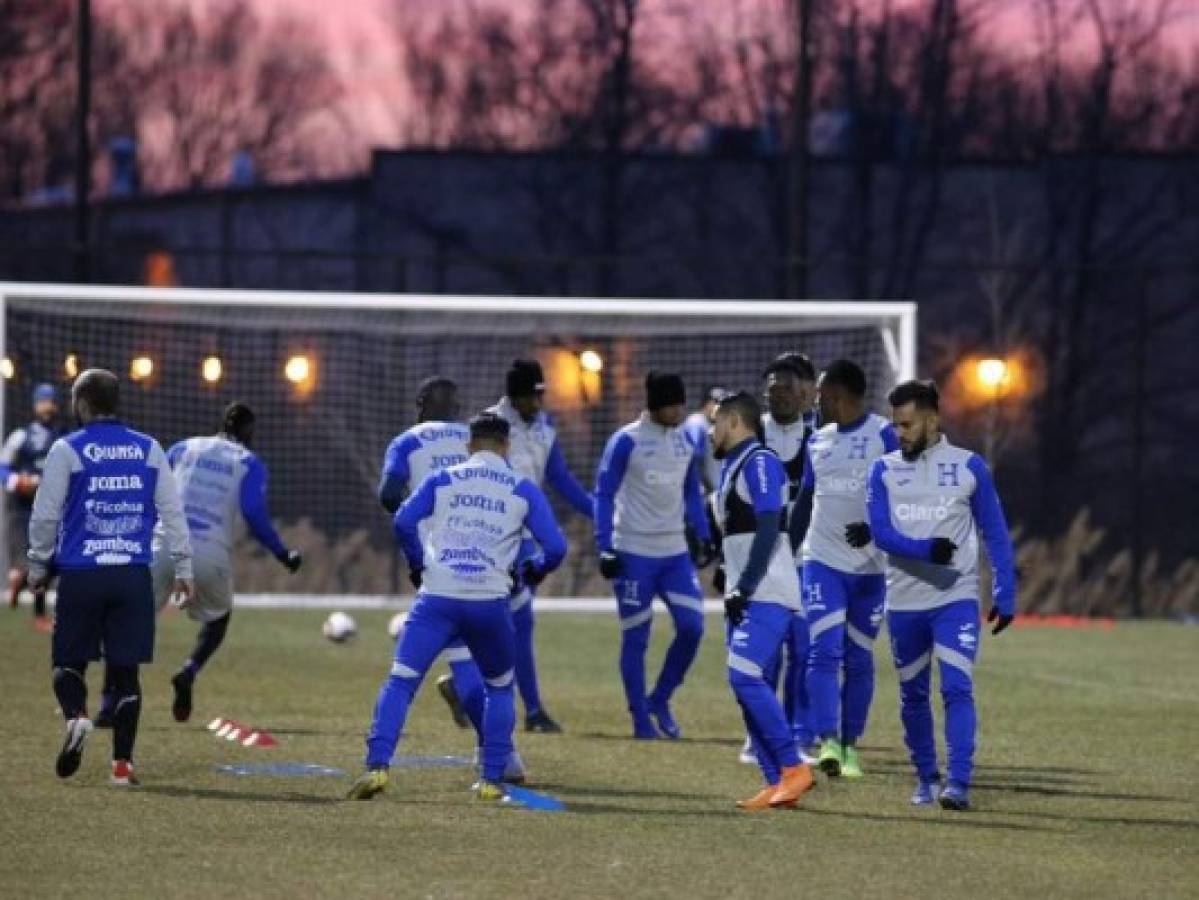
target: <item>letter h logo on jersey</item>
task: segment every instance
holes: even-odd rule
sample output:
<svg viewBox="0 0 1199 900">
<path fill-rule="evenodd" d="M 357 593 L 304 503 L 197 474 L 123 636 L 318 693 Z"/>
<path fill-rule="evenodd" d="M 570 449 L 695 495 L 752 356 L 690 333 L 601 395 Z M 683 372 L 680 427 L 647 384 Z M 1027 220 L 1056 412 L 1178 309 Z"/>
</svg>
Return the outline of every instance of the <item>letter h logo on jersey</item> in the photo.
<svg viewBox="0 0 1199 900">
<path fill-rule="evenodd" d="M 848 455 L 848 459 L 853 460 L 865 460 L 870 438 L 867 436 L 856 436 L 850 439 L 850 446 Z"/>
<path fill-rule="evenodd" d="M 958 469 L 958 463 L 938 463 L 938 487 L 960 487 Z"/>
</svg>

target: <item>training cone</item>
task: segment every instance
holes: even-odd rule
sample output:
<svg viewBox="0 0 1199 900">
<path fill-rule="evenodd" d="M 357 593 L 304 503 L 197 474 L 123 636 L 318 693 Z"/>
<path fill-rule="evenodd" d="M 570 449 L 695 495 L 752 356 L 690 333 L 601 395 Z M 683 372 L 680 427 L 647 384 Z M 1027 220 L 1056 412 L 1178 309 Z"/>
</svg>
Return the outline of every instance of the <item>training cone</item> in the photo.
<svg viewBox="0 0 1199 900">
<path fill-rule="evenodd" d="M 278 741 L 269 733 L 265 731 L 255 730 L 242 740 L 242 744 L 246 747 L 269 748 L 278 746 Z"/>
</svg>

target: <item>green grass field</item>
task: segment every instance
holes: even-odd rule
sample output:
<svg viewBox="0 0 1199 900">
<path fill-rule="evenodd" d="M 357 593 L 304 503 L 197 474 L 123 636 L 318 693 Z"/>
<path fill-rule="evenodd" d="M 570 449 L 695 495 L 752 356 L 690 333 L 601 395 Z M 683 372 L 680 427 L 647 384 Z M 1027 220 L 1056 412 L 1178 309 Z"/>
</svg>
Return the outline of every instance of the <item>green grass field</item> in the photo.
<svg viewBox="0 0 1199 900">
<path fill-rule="evenodd" d="M 237 614 L 227 643 L 199 683 L 195 721 L 179 726 L 170 719 L 168 678 L 190 644 L 193 626 L 177 614 L 161 620 L 158 663 L 143 672 L 146 702 L 138 748 L 141 789 L 121 790 L 107 785 L 108 733 L 94 735 L 80 773 L 65 783 L 52 774 L 62 728 L 49 686 L 48 639 L 30 631 L 26 614 L 0 614 L 0 674 L 4 764 L 0 774 L 0 896 L 209 897 L 667 897 L 1196 897 L 1199 887 L 1199 630 L 1164 624 L 1123 624 L 1110 631 L 1017 630 L 985 643 L 978 671 L 981 730 L 974 812 L 911 809 L 906 802 L 912 783 L 898 728 L 895 678 L 880 651 L 880 677 L 865 759 L 871 775 L 859 784 L 821 782 L 800 811 L 746 816 L 731 801 L 757 789 L 755 773 L 735 760 L 742 732 L 725 680 L 717 619 L 676 708 L 687 739 L 646 745 L 629 741 L 616 670 L 617 627 L 607 616 L 543 615 L 538 627 L 546 703 L 569 731 L 563 736 L 517 735 L 536 787 L 567 802 L 563 814 L 475 806 L 466 769 L 397 770 L 391 792 L 373 803 L 342 802 L 350 778 L 238 777 L 216 771 L 223 763 L 314 762 L 357 772 L 370 708 L 391 653 L 383 613 L 358 614 L 362 634 L 353 645 L 333 646 L 320 636 L 321 613 L 246 611 Z M 417 702 L 401 754 L 468 754 L 473 741 L 453 726 L 434 691 L 426 689 Z M 276 750 L 247 749 L 213 739 L 203 725 L 218 714 L 270 728 L 282 741 Z M 660 660 L 667 629 L 661 619 L 652 654 Z"/>
</svg>

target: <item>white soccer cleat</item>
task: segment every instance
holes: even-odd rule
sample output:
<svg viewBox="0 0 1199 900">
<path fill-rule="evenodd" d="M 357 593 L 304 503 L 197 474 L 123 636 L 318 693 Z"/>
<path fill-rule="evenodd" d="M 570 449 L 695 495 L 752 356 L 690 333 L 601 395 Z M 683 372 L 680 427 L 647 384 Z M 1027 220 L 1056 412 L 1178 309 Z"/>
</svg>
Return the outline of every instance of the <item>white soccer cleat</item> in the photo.
<svg viewBox="0 0 1199 900">
<path fill-rule="evenodd" d="M 756 754 L 753 748 L 752 741 L 748 736 L 739 754 L 739 762 L 746 765 L 758 765 L 758 760 Z"/>
</svg>

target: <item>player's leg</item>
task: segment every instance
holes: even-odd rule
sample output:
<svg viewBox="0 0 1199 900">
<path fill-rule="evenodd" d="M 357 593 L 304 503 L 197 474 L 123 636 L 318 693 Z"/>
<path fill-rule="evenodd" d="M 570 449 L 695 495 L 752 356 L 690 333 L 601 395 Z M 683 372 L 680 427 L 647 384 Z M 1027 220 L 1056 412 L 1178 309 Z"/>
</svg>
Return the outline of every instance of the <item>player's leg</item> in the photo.
<svg viewBox="0 0 1199 900">
<path fill-rule="evenodd" d="M 656 592 L 666 603 L 674 624 L 675 635 L 667 650 L 657 682 L 647 699 L 649 711 L 656 721 L 659 730 L 669 738 L 676 739 L 682 735 L 670 709 L 671 698 L 682 683 L 698 652 L 704 632 L 703 605 L 703 594 L 695 567 L 689 555 L 684 553 L 660 561 L 656 583 Z"/>
<path fill-rule="evenodd" d="M 650 716 L 646 688 L 646 656 L 652 624 L 652 602 L 655 591 L 656 560 L 620 551 L 622 572 L 613 582 L 621 628 L 621 641 L 619 665 L 628 708 L 633 721 L 633 737 L 639 739 L 655 739 L 660 736 Z"/>
<path fill-rule="evenodd" d="M 784 709 L 802 755 L 806 756 L 806 750 L 817 742 L 811 726 L 809 693 L 807 686 L 807 669 L 810 652 L 810 639 L 808 621 L 803 611 L 796 611 L 790 623 L 784 649 L 788 661 L 783 687 Z"/>
<path fill-rule="evenodd" d="M 194 560 L 194 595 L 187 611 L 190 618 L 200 623 L 200 628 L 190 655 L 171 679 L 174 695 L 172 706 L 173 717 L 179 722 L 187 722 L 192 712 L 194 683 L 201 670 L 225 640 L 231 619 L 233 604 L 233 585 L 230 567 L 223 561 L 200 556 Z M 169 592 L 173 586 L 173 571 L 169 577 L 169 584 L 163 585 L 164 575 L 154 570 L 155 599 L 159 602 L 159 593 L 164 589 Z"/>
<path fill-rule="evenodd" d="M 115 698 L 113 713 L 113 752 L 112 783 L 120 785 L 137 784 L 133 772 L 133 756 L 142 703 L 138 666 L 152 661 L 156 622 L 152 575 L 147 567 L 118 567 L 91 573 L 104 590 L 103 649 Z"/>
<path fill-rule="evenodd" d="M 829 775 L 840 775 L 843 756 L 840 740 L 841 726 L 841 683 L 845 652 L 847 603 L 847 575 L 815 561 L 804 562 L 802 573 L 803 600 L 809 626 L 810 645 L 807 681 L 812 729 L 820 743 L 819 767 Z"/>
<path fill-rule="evenodd" d="M 875 673 L 873 646 L 882 622 L 885 588 L 885 576 L 879 574 L 850 576 L 846 629 L 844 682 L 842 689 L 842 711 L 841 732 L 844 754 L 842 775 L 851 778 L 862 776 L 856 745 L 864 733 L 874 693 Z"/>
<path fill-rule="evenodd" d="M 96 590 L 89 573 L 65 571 L 60 576 L 56 612 L 56 623 L 51 642 L 52 672 L 52 687 L 66 723 L 66 735 L 56 761 L 56 771 L 59 777 L 68 777 L 78 770 L 86 740 L 93 728 L 86 711 L 87 704 L 86 669 L 89 662 L 98 658 L 102 631 L 102 598 Z"/>
<path fill-rule="evenodd" d="M 559 733 L 563 730 L 549 715 L 544 708 L 540 692 L 535 653 L 535 590 L 530 587 L 521 584 L 512 600 L 512 616 L 515 644 L 515 675 L 517 687 L 525 708 L 525 730 L 544 733 Z"/>
<path fill-rule="evenodd" d="M 365 761 L 368 773 L 352 787 L 350 797 L 354 799 L 369 799 L 386 787 L 386 771 L 396 750 L 411 703 L 425 675 L 437 656 L 457 634 L 456 614 L 453 608 L 454 600 L 419 594 L 397 643 L 391 671 L 380 688 L 369 733 L 366 742 L 367 751 Z M 372 777 L 371 772 L 384 774 L 380 777 Z"/>
<path fill-rule="evenodd" d="M 514 751 L 513 734 L 515 724 L 514 669 L 516 652 L 515 631 L 507 600 L 480 602 L 461 601 L 461 633 L 483 676 L 486 695 L 483 718 L 483 742 L 481 758 L 481 783 L 476 795 L 481 799 L 495 800 L 504 796 L 499 786 Z"/>
<path fill-rule="evenodd" d="M 972 672 L 978 649 L 980 626 L 978 603 L 973 600 L 953 602 L 932 612 L 933 654 L 938 662 L 945 716 L 945 729 L 948 763 L 948 776 L 945 788 L 941 795 L 941 804 L 944 808 L 961 810 L 969 808 L 969 788 L 971 781 L 977 729 L 977 718 L 973 692 Z"/>
<path fill-rule="evenodd" d="M 922 805 L 935 802 L 940 783 L 932 713 L 929 699 L 933 640 L 929 611 L 892 611 L 887 613 L 887 624 L 900 692 L 900 715 L 905 741 L 918 778 L 917 788 L 911 799 L 914 804 Z"/>
<path fill-rule="evenodd" d="M 791 611 L 777 604 L 754 602 L 749 605 L 742 622 L 730 634 L 727 662 L 730 686 L 742 710 L 760 758 L 766 761 L 761 768 L 769 789 L 772 776 L 778 779 L 769 792 L 764 791 L 738 804 L 744 809 L 754 810 L 774 806 L 792 806 L 812 785 L 810 767 L 801 765 L 797 746 L 777 695 L 765 679 L 765 669 L 773 658 L 780 654 L 790 622 Z"/>
<path fill-rule="evenodd" d="M 484 698 L 483 679 L 478 667 L 463 641 L 456 639 L 447 648 L 445 656 L 450 668 L 450 675 L 438 679 L 437 685 L 439 693 L 450 707 L 455 723 L 462 728 L 473 726 L 481 739 Z"/>
</svg>

